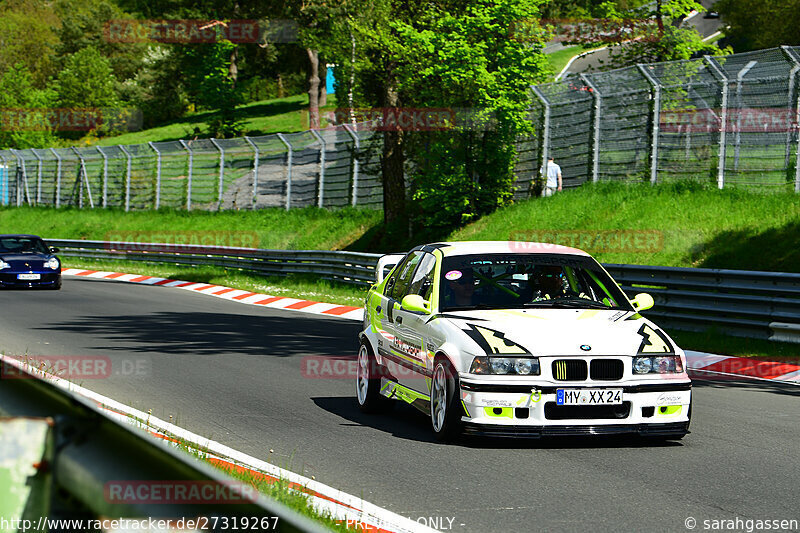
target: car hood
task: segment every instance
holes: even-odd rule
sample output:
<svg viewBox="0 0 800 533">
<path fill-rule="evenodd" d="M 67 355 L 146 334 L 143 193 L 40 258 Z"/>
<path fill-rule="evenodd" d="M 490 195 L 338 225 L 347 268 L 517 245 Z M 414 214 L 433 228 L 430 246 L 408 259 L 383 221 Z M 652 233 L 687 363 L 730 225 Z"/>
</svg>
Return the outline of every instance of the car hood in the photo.
<svg viewBox="0 0 800 533">
<path fill-rule="evenodd" d="M 29 264 L 31 268 L 40 268 L 52 255 L 47 254 L 35 253 L 19 254 L 21 253 L 0 253 L 0 258 L 14 267 L 19 266 L 24 266 L 25 263 Z"/>
<path fill-rule="evenodd" d="M 477 353 L 531 353 L 537 355 L 567 355 L 580 356 L 603 355 L 635 355 L 639 353 L 675 353 L 676 347 L 669 337 L 655 325 L 633 311 L 570 309 L 527 309 L 523 310 L 487 310 L 446 313 L 440 316 L 460 330 L 478 346 Z"/>
</svg>

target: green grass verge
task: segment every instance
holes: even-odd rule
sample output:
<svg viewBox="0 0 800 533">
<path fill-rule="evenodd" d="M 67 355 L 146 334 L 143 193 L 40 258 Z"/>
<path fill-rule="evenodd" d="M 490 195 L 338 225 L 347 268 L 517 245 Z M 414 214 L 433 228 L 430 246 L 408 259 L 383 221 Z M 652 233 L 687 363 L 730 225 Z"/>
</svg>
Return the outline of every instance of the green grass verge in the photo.
<svg viewBox="0 0 800 533">
<path fill-rule="evenodd" d="M 800 365 L 800 344 L 772 341 L 764 339 L 754 339 L 738 337 L 727 335 L 714 329 L 703 332 L 695 332 L 668 330 L 669 334 L 681 348 L 718 354 L 790 362 Z"/>
<path fill-rule="evenodd" d="M 243 126 L 242 135 L 256 136 L 277 133 L 287 133 L 308 130 L 308 95 L 296 95 L 288 97 L 254 102 L 237 107 Z M 85 139 L 79 143 L 106 146 L 121 144 L 137 144 L 204 137 L 210 120 L 214 114 L 210 112 L 195 112 L 160 126 L 135 132 L 130 132 L 115 136 L 92 140 Z M 320 109 L 323 113 L 335 109 L 335 95 L 328 95 L 328 105 Z"/>
<path fill-rule="evenodd" d="M 137 261 L 98 261 L 68 257 L 62 257 L 64 268 L 80 268 L 89 270 L 121 272 L 219 285 L 270 295 L 362 307 L 367 294 L 367 288 L 359 286 L 334 282 L 309 276 L 296 275 L 280 277 L 272 276 L 268 277 L 246 272 L 226 270 L 222 268 L 202 267 L 193 268 L 174 265 L 154 264 Z"/>
<path fill-rule="evenodd" d="M 800 201 L 797 194 L 789 192 L 763 194 L 733 189 L 718 190 L 702 184 L 682 182 L 659 185 L 603 182 L 565 191 L 550 198 L 527 200 L 500 210 L 450 234 L 450 240 L 534 240 L 574 246 L 586 250 L 602 262 L 687 267 L 699 267 L 794 272 L 800 272 Z M 615 247 L 614 236 L 607 231 L 627 231 L 629 239 L 623 248 Z"/>
<path fill-rule="evenodd" d="M 214 212 L 171 210 L 125 212 L 120 210 L 31 207 L 0 207 L 0 227 L 4 233 L 34 233 L 48 238 L 102 240 L 124 240 L 136 242 L 163 242 L 208 243 L 215 245 L 235 245 L 268 249 L 304 249 L 337 250 L 346 248 L 382 220 L 382 211 L 349 208 L 334 210 L 311 208 L 285 210 L 277 208 L 270 209 Z"/>
</svg>

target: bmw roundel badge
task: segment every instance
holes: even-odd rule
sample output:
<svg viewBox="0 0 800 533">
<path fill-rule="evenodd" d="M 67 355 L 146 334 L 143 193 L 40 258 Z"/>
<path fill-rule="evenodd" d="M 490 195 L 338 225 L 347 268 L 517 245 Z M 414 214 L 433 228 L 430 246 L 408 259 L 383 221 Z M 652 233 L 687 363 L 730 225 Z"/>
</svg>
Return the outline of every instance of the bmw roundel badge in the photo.
<svg viewBox="0 0 800 533">
<path fill-rule="evenodd" d="M 589 351 L 591 350 L 591 346 L 585 344 L 580 346 L 580 349 L 584 351 Z"/>
</svg>

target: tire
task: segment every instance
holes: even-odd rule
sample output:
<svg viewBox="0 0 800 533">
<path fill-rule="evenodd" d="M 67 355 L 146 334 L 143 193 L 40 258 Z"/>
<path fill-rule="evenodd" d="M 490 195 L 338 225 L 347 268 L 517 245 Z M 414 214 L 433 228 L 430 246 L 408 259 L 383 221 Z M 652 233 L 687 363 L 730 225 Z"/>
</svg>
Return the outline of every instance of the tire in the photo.
<svg viewBox="0 0 800 533">
<path fill-rule="evenodd" d="M 436 359 L 431 383 L 430 400 L 430 413 L 433 432 L 437 440 L 445 442 L 450 441 L 461 434 L 463 427 L 461 419 L 460 399 L 459 394 L 460 389 L 456 375 L 449 361 L 441 356 Z"/>
<path fill-rule="evenodd" d="M 356 392 L 356 397 L 359 408 L 362 412 L 371 414 L 376 413 L 385 412 L 391 404 L 390 400 L 380 395 L 381 377 L 380 366 L 376 360 L 368 341 L 362 341 L 359 349 L 357 361 Z"/>
</svg>

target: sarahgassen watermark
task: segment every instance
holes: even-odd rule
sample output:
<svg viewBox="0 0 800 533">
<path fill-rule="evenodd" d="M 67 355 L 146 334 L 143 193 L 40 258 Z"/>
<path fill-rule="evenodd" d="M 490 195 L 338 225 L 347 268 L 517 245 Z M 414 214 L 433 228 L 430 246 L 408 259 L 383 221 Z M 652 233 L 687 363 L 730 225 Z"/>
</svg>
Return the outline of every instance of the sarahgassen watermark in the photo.
<svg viewBox="0 0 800 533">
<path fill-rule="evenodd" d="M 697 519 L 690 516 L 685 519 L 684 525 L 687 530 L 710 531 L 744 531 L 748 533 L 752 533 L 756 531 L 797 531 L 800 524 L 797 519 L 754 519 L 737 517 L 729 519 Z"/>
</svg>

